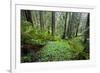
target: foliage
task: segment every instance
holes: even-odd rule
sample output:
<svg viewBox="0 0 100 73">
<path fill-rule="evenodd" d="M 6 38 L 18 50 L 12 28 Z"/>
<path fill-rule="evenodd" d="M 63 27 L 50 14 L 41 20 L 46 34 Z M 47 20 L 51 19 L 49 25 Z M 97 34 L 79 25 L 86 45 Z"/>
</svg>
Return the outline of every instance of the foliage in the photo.
<svg viewBox="0 0 100 73">
<path fill-rule="evenodd" d="M 71 50 L 79 52 L 81 52 L 84 48 L 82 41 L 81 42 L 80 37 L 74 37 L 76 38 L 69 39 L 68 42 L 72 49 Z"/>
<path fill-rule="evenodd" d="M 32 62 L 33 55 L 31 54 L 27 54 L 26 56 L 22 56 L 21 58 L 21 62 Z"/>
<path fill-rule="evenodd" d="M 80 59 L 78 60 L 85 59 L 89 59 L 89 53 L 87 53 L 84 51 L 85 45 L 81 39 L 81 37 L 75 37 L 75 38 L 68 40 L 68 43 L 71 45 L 69 46 L 73 48 L 71 50 L 74 52 L 76 51 L 77 52 L 76 55 L 75 54 L 73 55 L 76 56 L 76 57 L 72 59 Z"/>
<path fill-rule="evenodd" d="M 83 51 L 81 52 L 80 52 L 76 58 L 76 59 L 81 60 L 88 60 L 89 58 L 89 53 L 87 53 Z"/>
<path fill-rule="evenodd" d="M 49 43 L 43 48 L 39 51 L 37 52 L 36 57 L 37 55 L 37 60 L 40 61 L 52 61 L 63 60 L 68 59 L 66 60 L 70 59 L 70 55 L 69 48 L 68 44 L 67 44 L 63 42 L 57 42 L 59 41 L 54 42 L 50 41 L 51 42 L 47 42 Z"/>
<path fill-rule="evenodd" d="M 66 40 L 58 41 L 48 42 L 48 44 L 39 51 L 36 53 L 37 61 L 58 61 L 69 60 L 73 60 L 71 59 L 76 60 L 77 58 L 76 57 L 83 51 L 84 47 L 83 48 L 82 44 L 79 43 L 81 43 L 78 38 L 75 38 L 67 41 Z M 78 44 L 75 44 L 76 43 Z"/>
<path fill-rule="evenodd" d="M 32 23 L 28 22 L 29 21 L 22 20 L 21 23 L 21 32 L 26 32 L 26 33 L 30 31 L 33 27 L 32 28 Z M 35 32 L 35 31 L 34 30 L 34 32 Z"/>
<path fill-rule="evenodd" d="M 52 61 L 56 61 L 73 60 L 85 60 L 89 59 L 89 48 L 88 50 L 89 44 L 89 40 L 86 39 L 89 39 L 89 13 L 75 12 L 71 12 L 47 11 L 37 11 L 25 10 L 21 10 L 21 51 L 23 54 L 23 55 L 21 54 L 21 62 L 39 62 Z M 85 51 L 83 50 L 87 50 L 87 52 Z M 85 43 L 84 41 L 85 39 Z"/>
<path fill-rule="evenodd" d="M 22 40 L 21 38 L 22 43 L 24 43 L 29 44 L 27 43 L 35 44 L 39 44 L 40 43 L 41 44 L 46 42 L 47 41 L 53 41 L 60 40 L 60 37 L 56 36 L 52 36 L 52 35 L 45 31 L 42 31 L 42 32 L 34 27 L 32 27 L 30 22 L 26 21 L 24 21 L 22 22 L 21 31 L 21 36 Z"/>
</svg>

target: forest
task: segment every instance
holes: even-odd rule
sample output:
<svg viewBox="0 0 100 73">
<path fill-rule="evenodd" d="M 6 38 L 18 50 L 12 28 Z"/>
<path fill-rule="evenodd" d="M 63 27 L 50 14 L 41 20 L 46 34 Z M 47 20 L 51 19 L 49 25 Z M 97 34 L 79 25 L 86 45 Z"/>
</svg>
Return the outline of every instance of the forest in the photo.
<svg viewBox="0 0 100 73">
<path fill-rule="evenodd" d="M 21 29 L 20 33 L 21 37 L 21 63 L 32 62 L 42 62 L 59 61 L 63 61 L 86 60 L 90 59 L 90 54 L 89 41 L 89 35 L 90 17 L 90 13 L 84 12 L 74 12 L 56 11 L 52 11 L 34 10 L 21 10 L 20 17 L 21 15 L 21 20 L 20 24 L 21 28 L 19 29 Z"/>
</svg>

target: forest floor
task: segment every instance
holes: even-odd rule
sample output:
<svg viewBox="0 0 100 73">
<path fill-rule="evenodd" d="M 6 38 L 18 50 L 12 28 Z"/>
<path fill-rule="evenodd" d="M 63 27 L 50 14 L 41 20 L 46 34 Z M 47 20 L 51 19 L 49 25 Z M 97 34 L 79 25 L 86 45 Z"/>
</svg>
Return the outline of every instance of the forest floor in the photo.
<svg viewBox="0 0 100 73">
<path fill-rule="evenodd" d="M 74 40 L 68 40 L 54 41 L 50 41 L 42 48 L 41 49 L 41 50 L 36 53 L 36 57 L 38 61 L 57 61 L 70 60 L 74 60 L 75 59 L 76 61 L 76 56 L 78 56 L 80 52 L 82 52 L 84 48 L 83 44 L 76 38 L 72 39 Z"/>
<path fill-rule="evenodd" d="M 89 58 L 89 54 L 84 52 L 83 53 L 84 47 L 84 46 L 82 42 L 79 38 L 80 37 L 76 37 L 71 39 L 65 40 L 62 39 L 58 41 L 47 41 L 47 43 L 41 48 L 40 49 L 40 50 L 36 52 L 34 56 L 30 55 L 25 55 L 27 56 L 22 57 L 23 62 L 40 62 L 55 61 L 64 61 L 68 60 L 66 61 L 71 60 L 84 60 Z"/>
</svg>

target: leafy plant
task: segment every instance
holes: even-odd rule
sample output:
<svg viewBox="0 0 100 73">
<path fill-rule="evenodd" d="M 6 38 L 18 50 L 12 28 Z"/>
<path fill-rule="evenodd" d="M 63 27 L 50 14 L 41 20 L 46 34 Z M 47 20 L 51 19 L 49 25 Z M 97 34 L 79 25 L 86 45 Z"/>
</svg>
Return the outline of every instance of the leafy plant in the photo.
<svg viewBox="0 0 100 73">
<path fill-rule="evenodd" d="M 22 64 L 24 61 L 24 63 L 27 62 L 32 62 L 33 56 L 32 54 L 27 54 L 26 56 L 22 56 L 21 59 Z"/>
<path fill-rule="evenodd" d="M 52 42 L 48 42 L 48 44 L 46 46 L 36 53 L 37 61 L 57 61 L 70 60 L 74 58 L 78 55 L 79 52 L 81 52 L 81 47 L 80 49 L 76 49 L 79 47 L 75 48 L 76 47 L 71 47 L 71 45 L 66 41 L 54 41 Z M 77 51 L 78 51 L 78 52 L 77 53 Z"/>
</svg>

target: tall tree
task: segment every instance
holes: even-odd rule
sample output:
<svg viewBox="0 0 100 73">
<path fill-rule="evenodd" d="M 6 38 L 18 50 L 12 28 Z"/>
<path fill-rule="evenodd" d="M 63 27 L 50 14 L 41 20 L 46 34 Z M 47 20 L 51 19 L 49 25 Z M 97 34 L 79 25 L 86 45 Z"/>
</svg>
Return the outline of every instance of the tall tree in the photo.
<svg viewBox="0 0 100 73">
<path fill-rule="evenodd" d="M 72 11 L 71 13 L 70 11 L 69 16 L 68 26 L 67 33 L 67 37 L 70 38 L 71 38 L 72 30 L 72 23 L 73 19 L 72 21 L 73 15 Z"/>
<path fill-rule="evenodd" d="M 55 12 L 53 10 L 52 15 L 52 24 L 51 24 L 52 36 L 54 36 L 55 32 Z"/>
<path fill-rule="evenodd" d="M 25 10 L 21 10 L 21 20 L 26 20 Z"/>
<path fill-rule="evenodd" d="M 84 34 L 85 34 L 84 38 L 85 48 L 84 50 L 89 53 L 89 30 L 90 18 L 90 14 L 88 12 L 87 18 L 86 27 L 85 25 L 86 30 Z M 88 28 L 88 29 L 87 30 L 87 28 Z"/>
<path fill-rule="evenodd" d="M 66 30 L 67 26 L 66 28 L 67 24 L 67 19 L 68 13 L 66 11 L 65 19 L 64 30 L 63 34 L 62 39 L 65 39 L 66 35 Z"/>
<path fill-rule="evenodd" d="M 80 23 L 81 19 L 81 14 L 80 12 L 79 17 L 76 27 L 76 31 L 75 36 L 77 36 Z"/>
<path fill-rule="evenodd" d="M 26 20 L 32 23 L 33 23 L 32 19 L 32 15 L 30 10 L 24 10 L 26 16 Z"/>
<path fill-rule="evenodd" d="M 39 11 L 40 17 L 40 29 L 43 30 L 44 29 L 43 18 L 43 11 Z"/>
</svg>

